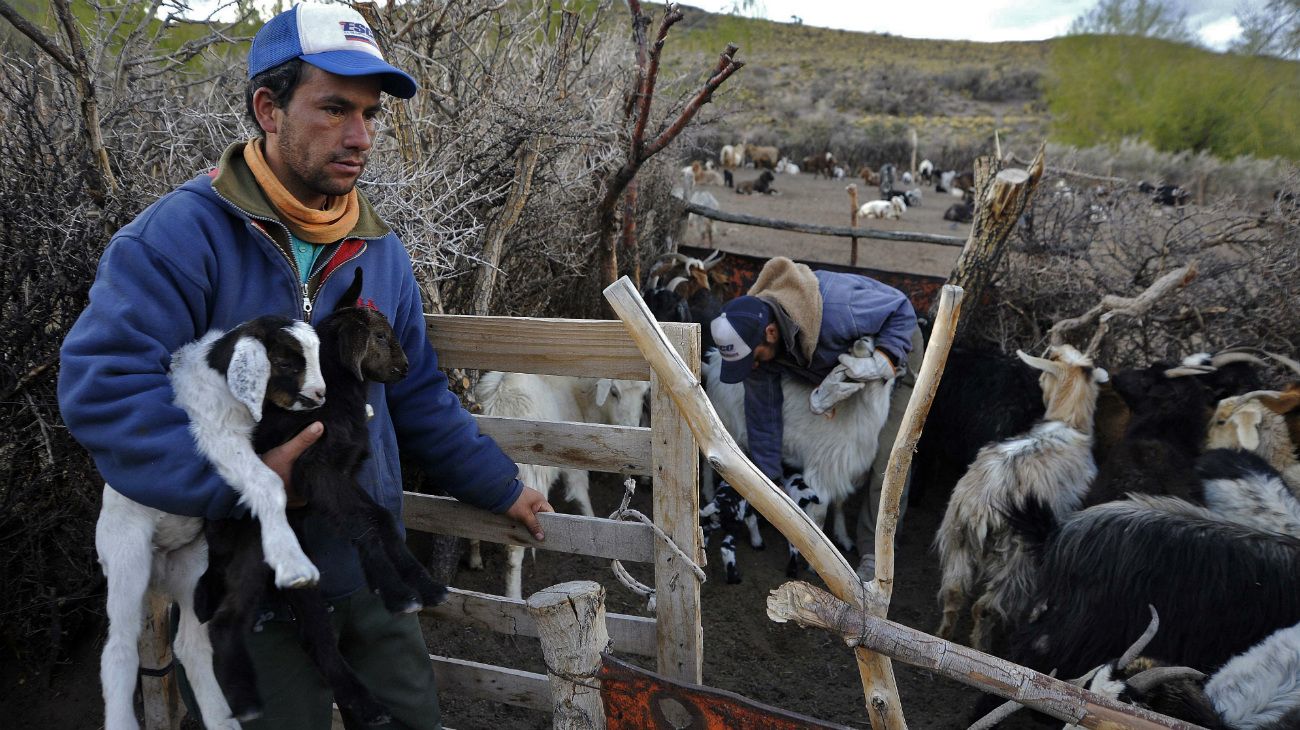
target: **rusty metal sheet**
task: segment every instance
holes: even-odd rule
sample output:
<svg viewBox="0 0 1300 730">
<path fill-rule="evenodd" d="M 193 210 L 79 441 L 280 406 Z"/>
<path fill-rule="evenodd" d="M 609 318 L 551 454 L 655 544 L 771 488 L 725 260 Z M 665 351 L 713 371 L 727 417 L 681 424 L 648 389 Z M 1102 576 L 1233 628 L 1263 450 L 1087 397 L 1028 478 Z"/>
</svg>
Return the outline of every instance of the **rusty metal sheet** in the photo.
<svg viewBox="0 0 1300 730">
<path fill-rule="evenodd" d="M 608 730 L 801 730 L 810 728 L 828 730 L 851 730 L 846 726 L 829 723 L 752 701 L 734 693 L 704 686 L 682 683 L 620 661 L 605 653 L 599 674 Z"/>
</svg>

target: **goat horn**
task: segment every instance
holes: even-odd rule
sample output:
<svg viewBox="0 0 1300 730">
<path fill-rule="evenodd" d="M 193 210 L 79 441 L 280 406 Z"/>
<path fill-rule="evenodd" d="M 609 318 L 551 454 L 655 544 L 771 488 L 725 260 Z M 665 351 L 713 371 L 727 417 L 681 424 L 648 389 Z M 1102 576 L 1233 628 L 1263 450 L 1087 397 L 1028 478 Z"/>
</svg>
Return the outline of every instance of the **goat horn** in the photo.
<svg viewBox="0 0 1300 730">
<path fill-rule="evenodd" d="M 1145 670 L 1129 678 L 1125 683 L 1134 691 L 1143 695 L 1147 694 L 1156 687 L 1162 684 L 1183 680 L 1201 681 L 1205 679 L 1205 674 L 1193 668 L 1182 666 L 1164 666 Z"/>
<path fill-rule="evenodd" d="M 1151 620 L 1142 635 L 1124 652 L 1116 663 L 1116 667 L 1121 668 L 1125 667 L 1140 655 L 1154 638 L 1159 628 L 1159 618 L 1158 613 L 1154 606 L 1149 603 L 1148 607 L 1151 614 Z"/>
<path fill-rule="evenodd" d="M 724 256 L 723 252 L 719 251 L 716 251 L 702 262 L 703 269 L 707 271 L 710 270 L 719 264 L 722 260 Z"/>
<path fill-rule="evenodd" d="M 669 282 L 665 289 L 669 291 L 676 291 L 676 287 L 682 283 L 688 281 L 687 277 L 678 276 L 669 281 Z"/>
<path fill-rule="evenodd" d="M 1182 366 L 1164 370 L 1163 375 L 1167 378 L 1174 378 L 1207 374 L 1215 372 L 1217 368 L 1210 366 Z"/>
<path fill-rule="evenodd" d="M 1266 357 L 1276 361 L 1300 376 L 1300 362 L 1286 356 L 1259 348 L 1247 346 L 1237 346 L 1235 347 L 1225 348 L 1214 356 L 1213 362 L 1222 355 L 1231 354 L 1251 354 Z"/>
<path fill-rule="evenodd" d="M 1217 369 L 1225 365 L 1238 362 L 1246 362 L 1258 365 L 1265 365 L 1264 360 L 1255 354 L 1244 352 L 1221 352 L 1214 355 L 1211 359 L 1211 365 Z"/>
</svg>

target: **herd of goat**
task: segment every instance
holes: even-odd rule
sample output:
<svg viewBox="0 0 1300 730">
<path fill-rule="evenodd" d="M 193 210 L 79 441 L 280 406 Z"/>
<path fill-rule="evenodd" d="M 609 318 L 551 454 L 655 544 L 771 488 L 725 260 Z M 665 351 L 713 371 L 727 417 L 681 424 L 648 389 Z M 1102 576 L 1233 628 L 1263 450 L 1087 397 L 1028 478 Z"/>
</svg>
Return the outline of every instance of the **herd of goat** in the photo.
<svg viewBox="0 0 1300 730">
<path fill-rule="evenodd" d="M 1042 357 L 956 349 L 951 354 L 916 455 L 911 488 L 914 501 L 952 490 L 934 543 L 942 568 L 940 637 L 953 638 L 970 602 L 971 646 L 1065 678 L 1084 675 L 1113 696 L 1210 728 L 1300 728 L 1300 467 L 1294 447 L 1300 434 L 1300 384 L 1270 391 L 1263 381 L 1269 363 L 1280 363 L 1300 377 L 1300 364 L 1275 354 L 1239 348 L 1110 373 L 1070 345 L 1058 345 Z M 801 409 L 787 407 L 785 433 L 794 437 L 783 448 L 786 493 L 819 524 L 865 479 L 888 398 L 866 388 L 850 419 L 801 418 Z M 644 295 L 657 318 L 707 324 L 721 303 L 707 283 L 717 260 L 699 261 L 678 254 L 671 263 L 685 265 L 683 276 L 653 278 Z M 727 582 L 741 580 L 735 554 L 738 540 L 762 547 L 756 516 L 727 484 L 714 490 L 706 468 L 701 519 L 707 537 L 720 532 Z M 705 357 L 705 389 L 724 425 L 744 445 L 743 399 L 711 375 L 717 363 Z M 1142 655 L 1116 662 L 1145 628 L 1152 609 L 1159 615 L 1159 629 L 1146 640 Z M 840 510 L 832 537 L 847 549 Z M 807 399 L 787 392 L 786 405 Z"/>
</svg>

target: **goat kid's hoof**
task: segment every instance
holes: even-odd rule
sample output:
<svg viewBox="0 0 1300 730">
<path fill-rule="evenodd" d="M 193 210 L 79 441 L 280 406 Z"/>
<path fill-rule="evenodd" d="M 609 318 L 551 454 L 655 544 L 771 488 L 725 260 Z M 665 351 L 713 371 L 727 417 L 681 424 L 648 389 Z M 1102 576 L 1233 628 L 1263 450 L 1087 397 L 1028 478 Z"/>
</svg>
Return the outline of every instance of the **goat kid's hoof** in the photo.
<svg viewBox="0 0 1300 730">
<path fill-rule="evenodd" d="M 317 584 L 320 579 L 319 570 L 308 560 L 304 557 L 301 563 L 296 562 L 280 563 L 273 566 L 275 574 L 275 586 L 280 589 L 294 589 L 305 588 Z"/>
<path fill-rule="evenodd" d="M 726 581 L 727 584 L 739 584 L 743 581 L 738 573 L 733 573 L 729 571 L 727 574 Z"/>
<path fill-rule="evenodd" d="M 765 543 L 761 542 L 757 544 L 751 544 L 752 550 L 757 551 L 764 551 L 766 546 Z"/>
<path fill-rule="evenodd" d="M 242 711 L 234 713 L 235 719 L 240 723 L 250 722 L 259 718 L 263 715 L 263 708 L 259 705 L 247 708 Z"/>
<path fill-rule="evenodd" d="M 432 607 L 440 605 L 446 602 L 449 597 L 449 592 L 446 586 L 434 583 L 432 587 L 421 591 L 421 597 L 425 606 Z"/>
</svg>

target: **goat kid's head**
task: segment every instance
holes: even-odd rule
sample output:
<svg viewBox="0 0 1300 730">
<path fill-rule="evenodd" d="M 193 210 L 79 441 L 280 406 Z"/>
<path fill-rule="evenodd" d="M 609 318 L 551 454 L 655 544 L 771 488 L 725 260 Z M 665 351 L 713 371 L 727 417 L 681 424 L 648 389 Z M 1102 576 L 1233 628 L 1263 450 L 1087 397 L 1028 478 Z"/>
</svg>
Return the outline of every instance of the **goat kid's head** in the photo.
<svg viewBox="0 0 1300 730">
<path fill-rule="evenodd" d="M 363 271 L 358 267 L 352 284 L 339 300 L 330 316 L 337 328 L 338 357 L 358 380 L 385 383 L 394 383 L 407 376 L 408 360 L 390 323 L 380 311 L 372 306 L 362 306 L 360 299 L 363 281 Z"/>
<path fill-rule="evenodd" d="M 1109 381 L 1109 375 L 1104 368 L 1096 367 L 1089 358 L 1069 344 L 1050 346 L 1046 357 L 1035 357 L 1018 350 L 1017 355 L 1029 366 L 1040 371 L 1039 383 L 1046 409 L 1045 419 L 1062 421 L 1074 428 L 1086 433 L 1091 433 L 1099 385 Z"/>
<path fill-rule="evenodd" d="M 218 372 L 224 373 L 229 391 L 241 403 L 247 407 L 254 420 L 260 422 L 265 400 L 285 410 L 310 410 L 320 407 L 324 402 L 326 389 L 320 366 L 318 336 L 311 326 L 306 323 L 278 316 L 263 316 L 244 323 L 228 332 L 215 342 L 208 355 L 208 365 Z"/>
<path fill-rule="evenodd" d="M 1206 442 L 1207 448 L 1233 448 L 1256 452 L 1283 450 L 1289 453 L 1294 451 L 1284 417 L 1300 406 L 1300 390 L 1281 391 L 1257 391 L 1224 399 L 1219 402 L 1210 423 Z M 1273 463 L 1272 453 L 1260 453 L 1264 458 Z"/>
<path fill-rule="evenodd" d="M 606 422 L 614 425 L 633 426 L 641 425 L 645 411 L 644 405 L 649 391 L 649 381 L 616 380 L 603 378 L 596 381 L 595 390 L 595 404 L 604 416 Z"/>
</svg>

